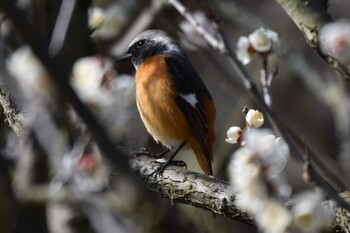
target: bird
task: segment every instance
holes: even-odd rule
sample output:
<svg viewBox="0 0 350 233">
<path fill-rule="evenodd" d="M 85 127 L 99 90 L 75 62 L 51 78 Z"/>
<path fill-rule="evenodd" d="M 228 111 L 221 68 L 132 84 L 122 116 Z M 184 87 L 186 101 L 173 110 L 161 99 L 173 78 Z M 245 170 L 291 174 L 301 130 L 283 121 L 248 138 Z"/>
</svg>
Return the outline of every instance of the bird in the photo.
<svg viewBox="0 0 350 233">
<path fill-rule="evenodd" d="M 216 114 L 216 110 L 212 97 L 181 45 L 170 37 L 164 31 L 158 30 L 147 30 L 138 35 L 130 44 L 126 53 L 115 59 L 118 61 L 130 59 L 136 70 L 135 78 L 136 86 L 136 103 L 142 120 L 147 130 L 156 142 L 161 144 L 167 148 L 164 154 L 168 152 L 173 148 L 178 147 L 167 161 L 160 166 L 157 172 L 162 173 L 169 164 L 172 163 L 175 156 L 183 147 L 192 149 L 203 172 L 207 175 L 213 175 L 212 163 L 213 159 L 213 149 L 216 139 L 214 129 Z"/>
</svg>

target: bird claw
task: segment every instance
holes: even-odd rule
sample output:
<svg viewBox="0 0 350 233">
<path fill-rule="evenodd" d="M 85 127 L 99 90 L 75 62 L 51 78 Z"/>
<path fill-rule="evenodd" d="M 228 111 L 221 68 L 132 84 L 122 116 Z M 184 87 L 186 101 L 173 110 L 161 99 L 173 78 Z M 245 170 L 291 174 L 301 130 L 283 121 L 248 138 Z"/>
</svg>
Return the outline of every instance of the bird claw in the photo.
<svg viewBox="0 0 350 233">
<path fill-rule="evenodd" d="M 154 177 L 152 176 L 157 177 L 158 175 L 162 175 L 166 167 L 166 165 L 165 167 L 163 163 L 161 166 L 157 168 L 150 174 L 149 175 L 148 177 Z"/>
</svg>

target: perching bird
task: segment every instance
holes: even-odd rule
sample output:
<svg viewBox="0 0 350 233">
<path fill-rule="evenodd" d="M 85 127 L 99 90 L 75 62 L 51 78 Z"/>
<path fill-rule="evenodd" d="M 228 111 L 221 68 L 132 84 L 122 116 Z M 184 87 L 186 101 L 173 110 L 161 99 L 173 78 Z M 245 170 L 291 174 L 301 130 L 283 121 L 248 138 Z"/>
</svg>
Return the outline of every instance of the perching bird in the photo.
<svg viewBox="0 0 350 233">
<path fill-rule="evenodd" d="M 160 142 L 169 150 L 174 147 L 178 146 L 177 150 L 173 153 L 169 160 L 163 164 L 157 172 L 162 172 L 180 150 L 186 145 L 193 150 L 201 168 L 208 175 L 212 175 L 213 146 L 215 142 L 214 124 L 216 116 L 216 110 L 211 95 L 191 63 L 182 47 L 175 41 L 166 35 L 163 31 L 155 30 L 149 30 L 142 33 L 131 42 L 126 54 L 116 60 L 122 60 L 130 58 L 136 70 L 136 96 L 138 109 L 143 122 L 155 141 Z"/>
</svg>

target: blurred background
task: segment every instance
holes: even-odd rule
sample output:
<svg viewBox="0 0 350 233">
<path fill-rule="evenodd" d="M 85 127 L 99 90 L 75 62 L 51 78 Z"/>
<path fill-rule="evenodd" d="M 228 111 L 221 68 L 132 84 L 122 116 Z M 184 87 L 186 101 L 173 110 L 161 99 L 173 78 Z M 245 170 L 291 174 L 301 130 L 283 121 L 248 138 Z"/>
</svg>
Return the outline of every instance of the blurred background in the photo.
<svg viewBox="0 0 350 233">
<path fill-rule="evenodd" d="M 348 184 L 344 177 L 347 173 L 346 166 L 342 168 L 344 149 L 343 137 L 347 134 L 348 124 L 342 120 L 348 118 L 348 82 L 326 64 L 306 43 L 302 33 L 277 2 L 272 0 L 209 1 L 219 18 L 234 48 L 239 36 L 246 36 L 262 26 L 278 33 L 281 45 L 279 51 L 270 58 L 268 67 L 278 66 L 278 72 L 272 83 L 272 99 L 273 107 L 279 118 L 289 126 L 317 155 L 338 178 Z M 78 1 L 63 46 L 59 51 L 59 55 L 64 57 L 67 66 L 71 66 L 79 58 L 87 56 L 100 56 L 110 60 L 125 52 L 131 40 L 142 31 L 149 29 L 162 29 L 181 43 L 212 95 L 217 109 L 216 133 L 217 137 L 214 154 L 214 176 L 227 181 L 227 163 L 238 146 L 226 143 L 225 139 L 228 128 L 235 125 L 243 128 L 245 123 L 242 111 L 244 106 L 262 111 L 241 83 L 235 72 L 228 63 L 227 58 L 213 50 L 195 31 L 173 7 L 160 0 L 94 0 L 90 1 Z M 0 107 L 0 207 L 0 232 L 70 232 L 53 228 L 49 220 L 50 207 L 42 203 L 22 203 L 14 194 L 12 183 L 18 160 L 18 146 L 15 135 L 7 122 L 4 109 Z M 166 198 L 158 208 L 144 203 L 138 214 L 130 220 L 117 218 L 132 232 L 176 232 L 171 229 L 172 223 L 165 219 L 173 219 L 182 232 L 256 232 L 255 227 L 220 216 L 213 217 L 211 212 L 180 204 L 172 204 Z M 155 143 L 142 124 L 136 107 L 134 88 L 134 68 L 129 61 L 113 63 L 109 69 L 113 69 L 118 92 L 115 96 L 119 101 L 108 106 L 117 109 L 111 113 L 97 110 L 95 113 L 110 130 L 113 138 L 134 151 L 146 148 L 153 153 L 162 151 L 163 147 Z M 52 41 L 56 21 L 63 1 L 57 0 L 18 0 L 17 5 L 21 7 L 34 27 L 42 33 L 44 42 L 48 44 Z M 1 12 L 0 19 L 2 59 L 8 60 L 11 54 L 18 48 L 23 45 L 23 41 L 16 33 L 5 13 Z M 295 192 L 309 187 L 302 179 L 302 166 L 291 159 L 286 169 L 286 177 Z M 329 4 L 329 13 L 334 21 L 343 17 L 349 19 L 350 1 L 332 0 Z M 213 32 L 213 27 L 197 1 L 182 1 L 206 29 Z M 72 214 L 78 216 L 69 222 L 78 226 L 73 232 L 99 232 L 79 212 Z M 185 161 L 189 169 L 202 173 L 192 151 L 182 151 L 177 159 Z M 260 89 L 260 70 L 262 66 L 262 60 L 256 57 L 246 67 Z M 47 183 L 49 171 L 42 171 L 42 174 L 36 174 L 35 184 Z M 159 209 L 159 216 L 147 217 L 147 223 L 141 221 L 150 209 Z M 46 162 L 38 156 L 35 166 L 40 169 L 48 166 Z M 20 106 L 25 105 L 25 101 L 15 97 L 15 102 Z M 6 69 L 1 61 L 2 76 L 6 75 Z M 12 86 L 9 78 L 4 78 L 6 85 Z M 270 127 L 267 118 L 263 127 Z M 22 95 L 11 91 L 12 96 Z M 149 193 L 151 199 L 157 194 Z M 114 118 L 106 114 L 115 114 Z M 107 232 L 125 232 L 116 230 Z M 336 179 L 329 179 L 336 184 Z M 337 186 L 338 191 L 344 188 Z"/>
</svg>

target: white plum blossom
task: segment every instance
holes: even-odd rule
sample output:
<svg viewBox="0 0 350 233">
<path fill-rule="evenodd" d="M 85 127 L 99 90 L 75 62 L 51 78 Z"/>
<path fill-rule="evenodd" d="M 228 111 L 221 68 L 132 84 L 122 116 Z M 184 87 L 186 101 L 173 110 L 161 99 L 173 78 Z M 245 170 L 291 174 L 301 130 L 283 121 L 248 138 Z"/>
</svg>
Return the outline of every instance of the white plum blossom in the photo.
<svg viewBox="0 0 350 233">
<path fill-rule="evenodd" d="M 116 73 L 113 69 L 111 60 L 102 57 L 96 56 L 87 57 L 81 58 L 75 62 L 72 71 L 72 80 L 71 82 L 73 87 L 81 99 L 85 102 L 92 105 L 108 105 L 113 99 L 111 95 L 111 92 L 108 86 L 111 80 L 115 78 Z"/>
<path fill-rule="evenodd" d="M 314 233 L 319 232 L 323 229 L 331 226 L 334 220 L 335 210 L 333 201 L 328 201 L 325 205 L 323 192 L 322 194 L 320 190 L 305 192 L 295 196 L 291 201 L 292 188 L 286 181 L 283 170 L 286 166 L 289 159 L 289 148 L 285 141 L 280 137 L 276 138 L 269 129 L 259 129 L 248 127 L 244 134 L 239 127 L 234 126 L 228 130 L 226 142 L 235 143 L 238 141 L 238 135 L 242 135 L 242 140 L 241 147 L 235 151 L 228 165 L 228 176 L 235 192 L 235 202 L 238 207 L 246 211 L 253 216 L 261 232 L 272 233 L 295 232 Z M 252 110 L 252 116 L 256 115 L 256 110 Z"/>
<path fill-rule="evenodd" d="M 322 201 L 323 201 L 324 197 L 323 193 L 319 190 L 314 190 L 312 191 L 306 191 L 296 196 L 292 201 L 293 207 L 292 205 L 292 210 L 294 217 L 294 226 L 298 228 L 302 232 L 310 233 L 315 232 L 319 232 L 325 226 L 329 225 L 332 221 L 332 216 L 334 216 L 334 210 L 332 205 L 323 205 Z"/>
<path fill-rule="evenodd" d="M 88 14 L 88 23 L 90 28 L 95 30 L 101 27 L 105 22 L 107 16 L 106 15 L 103 9 L 98 7 L 93 7 L 89 9 Z"/>
<path fill-rule="evenodd" d="M 265 129 L 252 129 L 244 134 L 244 139 L 247 148 L 248 146 L 253 151 L 257 158 L 267 165 L 268 169 L 265 171 L 267 176 L 273 179 L 276 175 L 277 177 L 285 167 L 289 159 L 289 150 L 288 146 L 282 138 L 277 138 L 273 135 L 271 130 Z"/>
<path fill-rule="evenodd" d="M 253 213 L 259 212 L 266 202 L 270 199 L 269 195 L 274 194 L 280 198 L 284 199 L 289 198 L 291 191 L 290 186 L 286 183 L 282 171 L 288 161 L 289 155 L 289 151 L 287 146 L 281 139 L 277 139 L 272 135 L 270 130 L 255 129 L 251 129 L 244 133 L 243 139 L 245 143 L 245 145 L 236 151 L 233 155 L 228 167 L 229 176 L 234 188 L 236 189 L 237 200 L 237 205 Z"/>
<path fill-rule="evenodd" d="M 253 59 L 254 54 L 258 54 L 262 56 L 268 56 L 271 52 L 275 52 L 279 47 L 280 41 L 279 43 L 279 38 L 277 33 L 268 29 L 260 28 L 247 36 L 242 36 L 238 39 L 237 46 L 237 58 L 245 65 L 249 63 Z"/>
<path fill-rule="evenodd" d="M 264 201 L 268 196 L 268 191 L 265 185 L 261 179 L 262 175 L 261 165 L 252 152 L 249 148 L 243 147 L 233 155 L 233 158 L 230 162 L 228 167 L 229 177 L 233 185 L 237 192 L 236 195 L 236 200 L 237 206 L 241 207 L 241 208 L 252 212 L 259 211 Z"/>
<path fill-rule="evenodd" d="M 109 6 L 105 9 L 98 8 L 94 8 L 90 9 L 89 14 L 89 24 L 91 28 L 95 30 L 91 36 L 95 38 L 110 39 L 117 35 L 125 24 L 127 22 L 128 18 L 127 12 L 121 4 L 116 3 Z"/>
<path fill-rule="evenodd" d="M 245 118 L 247 125 L 248 123 L 248 127 L 254 128 L 258 128 L 262 126 L 264 122 L 264 117 L 262 113 L 257 110 L 251 109 L 250 109 L 246 115 L 246 120 Z"/>
<path fill-rule="evenodd" d="M 262 232 L 271 233 L 282 233 L 286 231 L 286 230 L 290 225 L 292 221 L 292 215 L 288 209 L 282 204 L 274 199 L 271 199 L 265 203 L 265 205 L 261 211 L 257 216 L 256 214 L 256 220 L 258 224 L 259 228 L 260 228 L 264 231 Z"/>
<path fill-rule="evenodd" d="M 283 203 L 290 198 L 291 192 L 291 188 L 284 178 L 283 170 L 289 158 L 289 149 L 285 142 L 280 138 L 276 139 L 270 130 L 264 129 L 257 129 L 251 128 L 243 133 L 243 140 L 245 144 L 233 154 L 228 166 L 228 174 L 235 191 L 237 206 L 247 211 L 254 216 L 259 228 L 264 232 L 277 232 L 275 233 L 285 232 L 290 225 L 293 219 L 293 215 Z"/>
<path fill-rule="evenodd" d="M 231 126 L 227 132 L 227 135 L 226 142 L 231 144 L 235 144 L 240 142 L 242 137 L 242 133 L 243 133 L 241 128 L 236 126 L 233 126 L 232 128 Z"/>
<path fill-rule="evenodd" d="M 273 49 L 276 49 L 279 45 L 279 41 L 278 34 L 275 32 L 267 29 L 261 28 L 259 28 L 259 29 L 252 33 L 248 36 L 249 40 L 250 43 L 254 51 L 258 53 L 263 53 L 268 52 Z"/>
<path fill-rule="evenodd" d="M 112 137 L 121 138 L 128 132 L 128 124 L 134 110 L 135 96 L 135 79 L 128 75 L 119 75 L 118 77 L 116 72 L 113 68 L 113 64 L 111 60 L 100 56 L 93 56 L 80 59 L 73 65 L 71 82 L 72 86 L 85 104 L 95 113 L 97 117 L 106 127 Z"/>
<path fill-rule="evenodd" d="M 54 192 L 61 188 L 65 184 L 68 182 L 74 186 L 78 190 L 88 192 L 95 192 L 100 191 L 108 185 L 109 179 L 108 167 L 103 163 L 100 151 L 95 143 L 88 145 L 88 138 L 76 141 L 71 151 L 65 154 L 61 159 L 57 168 L 57 174 L 53 178 L 51 184 L 51 191 Z"/>
<path fill-rule="evenodd" d="M 255 53 L 250 44 L 248 37 L 243 36 L 239 38 L 237 44 L 237 57 L 242 63 L 244 65 L 248 64 L 252 59 Z"/>
<path fill-rule="evenodd" d="M 47 77 L 48 75 L 46 71 L 40 62 L 28 46 L 23 46 L 14 51 L 7 61 L 7 68 L 10 74 L 15 78 L 24 94 L 28 99 L 37 98 L 35 99 L 41 98 L 41 100 L 47 100 L 50 96 L 50 82 Z"/>
<path fill-rule="evenodd" d="M 350 21 L 343 19 L 338 21 L 329 23 L 322 26 L 319 32 L 319 44 L 322 52 L 329 55 L 334 57 L 345 63 L 350 62 Z"/>
</svg>

